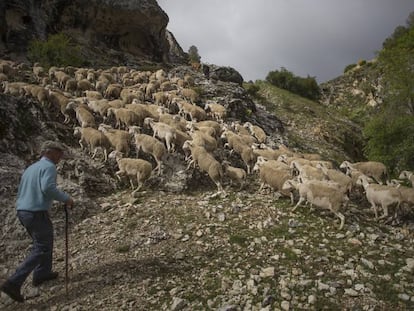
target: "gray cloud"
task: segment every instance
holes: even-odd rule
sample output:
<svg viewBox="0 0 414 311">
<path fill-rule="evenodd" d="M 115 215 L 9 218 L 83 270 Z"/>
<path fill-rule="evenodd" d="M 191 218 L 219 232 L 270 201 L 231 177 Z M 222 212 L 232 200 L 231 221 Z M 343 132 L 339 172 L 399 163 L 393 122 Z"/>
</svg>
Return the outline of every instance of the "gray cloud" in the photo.
<svg viewBox="0 0 414 311">
<path fill-rule="evenodd" d="M 170 21 L 167 28 L 174 34 L 181 47 L 186 51 L 192 44 L 198 48 L 202 62 L 234 67 L 242 74 L 245 80 L 264 79 L 269 71 L 284 67 L 300 76 L 315 76 L 320 83 L 342 74 L 343 70 L 348 64 L 355 63 L 360 59 L 372 59 L 377 51 L 381 49 L 382 43 L 398 25 L 404 25 L 409 13 L 414 11 L 414 0 L 239 0 L 158 0 L 160 7 L 168 14 Z"/>
</svg>

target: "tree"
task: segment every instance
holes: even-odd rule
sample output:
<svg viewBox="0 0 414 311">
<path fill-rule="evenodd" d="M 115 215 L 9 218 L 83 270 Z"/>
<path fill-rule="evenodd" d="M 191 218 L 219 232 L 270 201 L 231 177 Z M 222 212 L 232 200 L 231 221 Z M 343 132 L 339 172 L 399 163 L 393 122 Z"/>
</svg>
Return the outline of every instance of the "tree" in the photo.
<svg viewBox="0 0 414 311">
<path fill-rule="evenodd" d="M 196 46 L 193 45 L 189 47 L 188 54 L 190 63 L 200 63 L 201 58 L 198 52 L 198 50 Z"/>
</svg>

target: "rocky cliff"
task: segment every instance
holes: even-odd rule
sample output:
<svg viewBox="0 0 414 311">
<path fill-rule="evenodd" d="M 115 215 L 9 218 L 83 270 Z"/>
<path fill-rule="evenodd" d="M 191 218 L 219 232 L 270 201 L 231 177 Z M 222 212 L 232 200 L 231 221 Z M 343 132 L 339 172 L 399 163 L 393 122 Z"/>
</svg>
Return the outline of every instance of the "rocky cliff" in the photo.
<svg viewBox="0 0 414 311">
<path fill-rule="evenodd" d="M 31 0 L 27 1 L 15 0 L 10 0 L 0 3 L 0 33 L 1 37 L 0 52 L 4 54 L 11 52 L 23 55 L 30 40 L 35 39 L 46 39 L 48 35 L 61 32 L 68 34 L 73 38 L 85 49 L 94 49 L 98 47 L 123 53 L 136 58 L 158 62 L 182 62 L 185 58 L 185 54 L 172 35 L 166 28 L 168 21 L 168 15 L 160 8 L 155 0 L 134 0 L 120 1 L 100 0 L 84 1 L 80 0 L 70 1 L 61 0 L 55 1 L 41 1 Z"/>
</svg>

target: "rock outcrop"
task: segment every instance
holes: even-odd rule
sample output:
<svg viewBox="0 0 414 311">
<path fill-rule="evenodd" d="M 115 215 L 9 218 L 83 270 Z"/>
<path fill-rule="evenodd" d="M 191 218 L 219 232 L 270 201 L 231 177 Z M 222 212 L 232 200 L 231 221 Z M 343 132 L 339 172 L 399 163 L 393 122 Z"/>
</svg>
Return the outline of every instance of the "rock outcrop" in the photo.
<svg viewBox="0 0 414 311">
<path fill-rule="evenodd" d="M 22 54 L 26 51 L 28 42 L 33 39 L 46 39 L 48 35 L 61 32 L 67 33 L 77 41 L 84 49 L 100 47 L 110 49 L 131 55 L 140 59 L 158 62 L 182 62 L 185 58 L 185 54 L 172 35 L 166 28 L 168 21 L 168 15 L 160 8 L 155 0 L 127 0 L 121 1 L 101 0 L 83 1 L 79 0 L 71 1 L 60 0 L 51 2 L 29 0 L 31 1 L 12 0 L 3 2 L 0 6 L 0 30 L 1 40 L 0 49 Z"/>
</svg>

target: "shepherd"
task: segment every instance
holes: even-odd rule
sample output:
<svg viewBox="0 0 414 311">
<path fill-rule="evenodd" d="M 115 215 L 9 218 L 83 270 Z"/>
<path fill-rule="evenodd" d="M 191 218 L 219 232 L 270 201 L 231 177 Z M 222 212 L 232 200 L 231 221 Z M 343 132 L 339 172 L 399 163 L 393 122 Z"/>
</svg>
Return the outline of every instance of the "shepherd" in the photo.
<svg viewBox="0 0 414 311">
<path fill-rule="evenodd" d="M 63 144 L 53 141 L 45 141 L 41 147 L 42 158 L 28 167 L 22 175 L 18 190 L 16 203 L 17 217 L 32 239 L 33 245 L 31 252 L 16 270 L 16 272 L 11 276 L 1 285 L 0 289 L 15 301 L 20 302 L 24 302 L 24 298 L 21 293 L 21 287 L 31 272 L 33 271 L 33 277 L 32 284 L 36 287 L 47 281 L 58 278 L 58 273 L 52 270 L 53 248 L 54 235 L 52 222 L 49 217 L 48 211 L 51 207 L 54 200 L 64 202 L 66 207 L 73 208 L 73 200 L 70 195 L 65 192 L 58 189 L 56 184 L 57 174 L 56 166 L 60 161 L 64 155 L 66 148 Z"/>
</svg>

